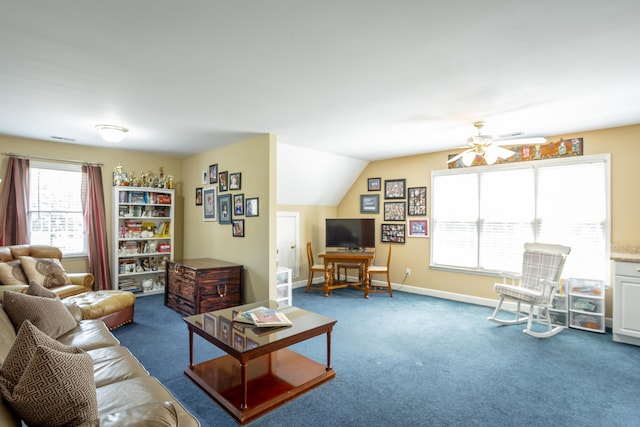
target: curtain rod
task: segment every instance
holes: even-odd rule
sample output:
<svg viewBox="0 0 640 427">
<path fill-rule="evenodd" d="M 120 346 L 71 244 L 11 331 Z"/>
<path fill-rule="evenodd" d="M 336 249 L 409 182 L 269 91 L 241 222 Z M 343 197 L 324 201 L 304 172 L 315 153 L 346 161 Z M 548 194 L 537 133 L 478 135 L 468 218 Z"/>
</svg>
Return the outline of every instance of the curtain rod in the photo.
<svg viewBox="0 0 640 427">
<path fill-rule="evenodd" d="M 31 159 L 31 158 L 41 160 L 57 161 L 61 162 L 72 163 L 86 164 L 93 165 L 102 166 L 105 164 L 101 162 L 93 162 L 76 160 L 68 159 L 63 159 L 50 157 L 27 155 L 9 152 L 3 153 L 8 156 L 18 157 L 22 158 Z"/>
</svg>

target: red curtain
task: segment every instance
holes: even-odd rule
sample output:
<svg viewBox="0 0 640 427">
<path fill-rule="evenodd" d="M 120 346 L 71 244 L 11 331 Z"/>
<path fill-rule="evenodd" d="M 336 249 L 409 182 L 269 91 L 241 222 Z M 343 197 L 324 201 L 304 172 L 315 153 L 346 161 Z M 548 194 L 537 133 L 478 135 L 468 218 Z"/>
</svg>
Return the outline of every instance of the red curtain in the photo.
<svg viewBox="0 0 640 427">
<path fill-rule="evenodd" d="M 109 261 L 107 240 L 106 213 L 104 202 L 104 198 L 101 167 L 93 165 L 83 165 L 82 169 L 83 173 L 83 187 L 85 190 L 83 196 L 83 202 L 84 216 L 87 235 L 88 253 L 88 270 L 95 276 L 94 290 L 101 290 L 112 289 L 109 266 Z"/>
<path fill-rule="evenodd" d="M 4 246 L 29 243 L 28 208 L 29 168 L 29 160 L 11 156 L 8 165 L 6 173 L 0 193 L 0 246 Z"/>
</svg>

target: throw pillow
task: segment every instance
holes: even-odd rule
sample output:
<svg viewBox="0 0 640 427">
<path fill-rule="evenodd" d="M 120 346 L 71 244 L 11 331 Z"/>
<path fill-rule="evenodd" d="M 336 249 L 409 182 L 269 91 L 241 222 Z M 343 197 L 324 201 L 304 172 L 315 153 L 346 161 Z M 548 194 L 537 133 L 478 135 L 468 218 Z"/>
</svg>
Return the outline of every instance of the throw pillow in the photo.
<svg viewBox="0 0 640 427">
<path fill-rule="evenodd" d="M 14 342 L 0 368 L 0 377 L 5 380 L 5 384 L 11 393 L 22 376 L 28 364 L 32 358 L 38 345 L 61 351 L 71 352 L 74 351 L 75 347 L 64 345 L 51 338 L 36 327 L 27 319 L 19 329 Z"/>
<path fill-rule="evenodd" d="M 28 295 L 44 297 L 49 298 L 56 298 L 59 296 L 53 292 L 39 284 L 33 281 L 31 281 L 25 293 Z"/>
<path fill-rule="evenodd" d="M 0 283 L 4 285 L 13 285 L 26 284 L 28 280 L 24 272 L 19 260 L 13 260 L 15 261 L 0 262 Z"/>
<path fill-rule="evenodd" d="M 59 260 L 55 258 L 35 258 L 27 256 L 19 256 L 23 268 L 29 281 L 34 281 L 42 285 L 47 288 L 57 287 L 71 284 L 71 282 Z"/>
<path fill-rule="evenodd" d="M 29 320 L 35 326 L 50 337 L 55 339 L 76 327 L 77 323 L 75 319 L 59 298 L 49 298 L 29 295 L 11 291 L 5 291 L 3 305 L 5 311 L 17 332 L 25 320 Z"/>
<path fill-rule="evenodd" d="M 4 388 L 0 387 L 3 396 L 28 426 L 67 426 L 93 422 L 98 418 L 97 399 L 93 374 L 93 363 L 90 355 L 77 348 L 70 352 L 64 352 L 48 348 L 44 346 L 38 346 L 20 379 L 10 395 Z"/>
</svg>

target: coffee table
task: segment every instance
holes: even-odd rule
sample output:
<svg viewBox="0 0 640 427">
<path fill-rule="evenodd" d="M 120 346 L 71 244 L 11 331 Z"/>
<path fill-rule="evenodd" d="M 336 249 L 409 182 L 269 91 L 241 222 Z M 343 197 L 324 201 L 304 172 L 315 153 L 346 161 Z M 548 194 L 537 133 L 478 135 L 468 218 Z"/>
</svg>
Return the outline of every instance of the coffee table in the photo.
<svg viewBox="0 0 640 427">
<path fill-rule="evenodd" d="M 262 301 L 254 303 L 191 316 L 184 318 L 189 331 L 189 365 L 184 373 L 208 394 L 230 415 L 240 424 L 248 423 L 304 393 L 334 378 L 336 374 L 330 364 L 332 329 L 337 320 L 294 307 L 280 308 L 292 322 L 292 326 L 277 328 L 257 328 L 251 325 L 232 321 L 236 313 L 261 306 L 277 309 L 277 301 Z M 292 345 L 326 333 L 327 358 L 326 365 L 310 359 L 287 348 Z M 226 355 L 194 365 L 194 333 L 224 351 Z"/>
</svg>

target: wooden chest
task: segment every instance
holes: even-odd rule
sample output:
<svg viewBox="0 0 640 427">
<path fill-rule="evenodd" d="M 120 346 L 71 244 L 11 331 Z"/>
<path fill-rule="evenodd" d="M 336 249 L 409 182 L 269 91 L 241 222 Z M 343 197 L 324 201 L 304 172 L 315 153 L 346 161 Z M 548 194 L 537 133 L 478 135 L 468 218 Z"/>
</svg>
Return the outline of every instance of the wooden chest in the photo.
<svg viewBox="0 0 640 427">
<path fill-rule="evenodd" d="M 217 310 L 242 304 L 242 278 L 243 266 L 209 258 L 194 259 L 176 260 L 168 262 L 166 270 L 165 305 L 184 315 L 190 315 Z"/>
</svg>

